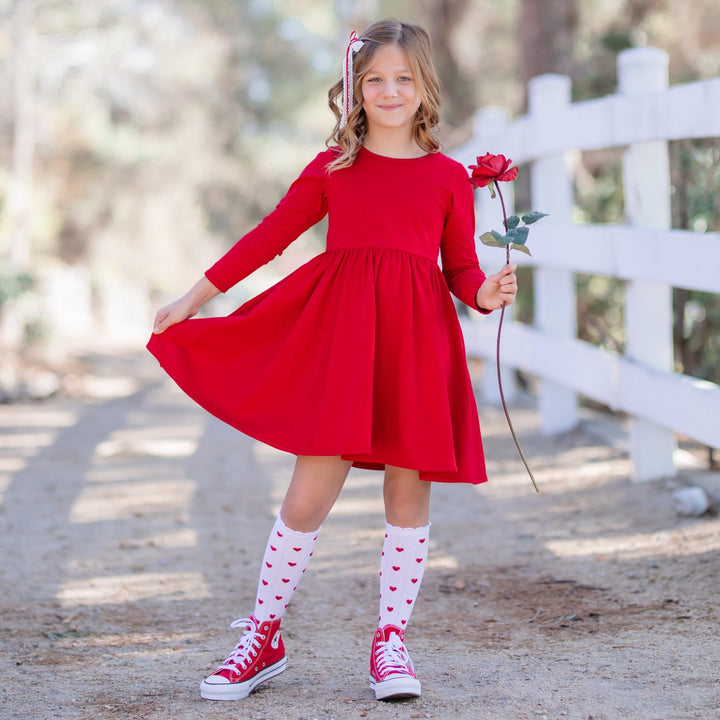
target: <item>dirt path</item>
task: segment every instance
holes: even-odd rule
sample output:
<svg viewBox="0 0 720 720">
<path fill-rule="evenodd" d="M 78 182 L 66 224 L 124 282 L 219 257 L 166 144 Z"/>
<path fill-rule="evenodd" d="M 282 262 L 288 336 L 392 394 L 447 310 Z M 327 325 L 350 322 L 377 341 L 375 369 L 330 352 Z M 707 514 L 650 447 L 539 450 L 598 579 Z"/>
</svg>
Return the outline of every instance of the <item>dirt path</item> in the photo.
<svg viewBox="0 0 720 720">
<path fill-rule="evenodd" d="M 293 460 L 246 439 L 203 413 L 165 381 L 149 357 L 95 358 L 75 382 L 76 397 L 37 404 L 0 406 L 0 609 L 2 613 L 0 718 L 147 719 L 355 720 L 359 718 L 672 720 L 720 718 L 720 653 L 717 639 L 720 521 L 714 516 L 680 520 L 674 512 L 668 482 L 633 485 L 617 422 L 590 415 L 578 430 L 553 440 L 540 436 L 533 408 L 516 408 L 513 415 L 543 492 L 536 497 L 516 457 L 500 412 L 481 408 L 492 482 L 483 488 L 437 486 L 434 490 L 431 559 L 407 640 L 425 689 L 420 700 L 378 704 L 367 686 L 368 654 L 376 611 L 377 575 L 383 523 L 380 474 L 354 471 L 324 529 L 312 564 L 285 619 L 288 671 L 243 702 L 217 704 L 199 699 L 198 682 L 230 649 L 236 640 L 228 622 L 251 611 L 259 560 Z"/>
</svg>

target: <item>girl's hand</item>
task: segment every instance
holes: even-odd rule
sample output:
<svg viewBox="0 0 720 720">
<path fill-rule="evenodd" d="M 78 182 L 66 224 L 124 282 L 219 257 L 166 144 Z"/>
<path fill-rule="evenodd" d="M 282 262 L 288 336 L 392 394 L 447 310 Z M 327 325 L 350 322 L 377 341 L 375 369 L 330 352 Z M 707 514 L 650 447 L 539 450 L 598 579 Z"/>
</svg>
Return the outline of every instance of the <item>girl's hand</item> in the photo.
<svg viewBox="0 0 720 720">
<path fill-rule="evenodd" d="M 515 273 L 517 266 L 516 264 L 506 264 L 501 271 L 494 275 L 488 276 L 478 290 L 476 296 L 476 303 L 478 307 L 487 310 L 494 310 L 513 303 L 517 293 L 517 279 Z"/>
<path fill-rule="evenodd" d="M 193 316 L 198 311 L 190 306 L 187 296 L 183 297 L 166 306 L 158 311 L 154 320 L 153 331 L 154 334 L 160 334 L 171 326 L 181 322 Z"/>
<path fill-rule="evenodd" d="M 182 297 L 159 310 L 156 315 L 153 328 L 153 334 L 160 334 L 171 326 L 181 322 L 195 315 L 204 303 L 221 293 L 207 278 L 203 277 Z"/>
</svg>

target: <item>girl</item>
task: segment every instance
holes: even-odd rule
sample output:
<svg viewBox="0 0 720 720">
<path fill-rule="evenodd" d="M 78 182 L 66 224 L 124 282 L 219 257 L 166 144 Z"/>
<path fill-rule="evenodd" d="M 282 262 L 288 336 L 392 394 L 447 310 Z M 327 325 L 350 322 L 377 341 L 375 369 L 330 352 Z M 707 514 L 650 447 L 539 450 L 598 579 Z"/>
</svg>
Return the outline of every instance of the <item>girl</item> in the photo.
<svg viewBox="0 0 720 720">
<path fill-rule="evenodd" d="M 475 253 L 473 192 L 464 167 L 440 153 L 434 130 L 438 122 L 439 86 L 427 33 L 417 26 L 387 19 L 350 38 L 342 79 L 329 92 L 329 102 L 337 121 L 327 146 L 304 170 L 274 211 L 224 255 L 186 295 L 157 312 L 149 349 L 181 387 L 211 413 L 253 437 L 297 456 L 292 479 L 266 546 L 253 615 L 231 623 L 244 634 L 223 664 L 200 684 L 202 697 L 219 700 L 239 699 L 285 669 L 286 659 L 280 632 L 281 619 L 313 553 L 320 526 L 336 500 L 351 466 L 384 470 L 385 535 L 380 574 L 380 613 L 370 655 L 370 685 L 378 699 L 419 696 L 421 689 L 403 639 L 418 594 L 428 553 L 430 482 L 480 483 L 487 480 L 478 420 L 460 328 L 449 290 L 471 307 L 485 313 L 514 301 L 517 285 L 513 265 L 486 279 Z M 226 318 L 187 321 L 207 301 L 269 261 L 328 213 L 327 250 Z"/>
</svg>

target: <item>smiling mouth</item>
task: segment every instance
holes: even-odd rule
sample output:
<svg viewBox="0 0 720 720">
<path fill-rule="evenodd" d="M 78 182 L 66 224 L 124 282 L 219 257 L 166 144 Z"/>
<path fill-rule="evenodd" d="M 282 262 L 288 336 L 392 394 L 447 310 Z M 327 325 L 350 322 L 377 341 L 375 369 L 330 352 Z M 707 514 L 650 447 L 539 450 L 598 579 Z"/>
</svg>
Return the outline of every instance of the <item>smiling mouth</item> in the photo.
<svg viewBox="0 0 720 720">
<path fill-rule="evenodd" d="M 380 106 L 381 111 L 382 110 L 395 110 L 400 108 L 403 106 L 400 104 L 396 104 L 394 105 Z"/>
</svg>

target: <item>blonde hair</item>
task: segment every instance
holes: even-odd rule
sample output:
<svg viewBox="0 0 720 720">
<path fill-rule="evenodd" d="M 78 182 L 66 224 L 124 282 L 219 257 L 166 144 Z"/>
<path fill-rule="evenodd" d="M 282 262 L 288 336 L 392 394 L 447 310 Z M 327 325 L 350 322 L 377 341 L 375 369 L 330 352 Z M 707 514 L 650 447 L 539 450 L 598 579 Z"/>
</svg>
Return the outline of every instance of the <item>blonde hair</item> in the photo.
<svg viewBox="0 0 720 720">
<path fill-rule="evenodd" d="M 362 82 L 369 69 L 376 51 L 382 46 L 395 45 L 405 52 L 416 82 L 421 103 L 414 119 L 412 131 L 413 139 L 427 153 L 437 152 L 441 146 L 434 132 L 439 122 L 440 87 L 436 69 L 433 60 L 430 38 L 422 27 L 391 19 L 376 22 L 363 31 L 360 37 L 364 44 L 353 56 L 354 80 L 353 84 L 354 102 L 344 127 L 340 128 L 343 85 L 342 79 L 332 86 L 328 94 L 329 105 L 336 118 L 336 126 L 327 141 L 327 146 L 338 145 L 341 152 L 328 167 L 330 171 L 350 166 L 354 161 L 360 148 L 364 142 L 368 131 L 366 114 L 363 108 Z"/>
</svg>

